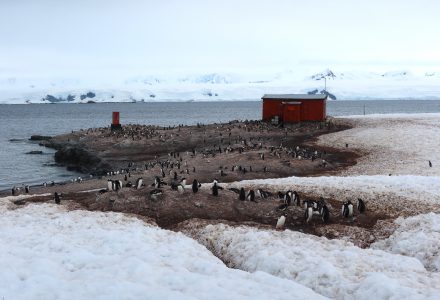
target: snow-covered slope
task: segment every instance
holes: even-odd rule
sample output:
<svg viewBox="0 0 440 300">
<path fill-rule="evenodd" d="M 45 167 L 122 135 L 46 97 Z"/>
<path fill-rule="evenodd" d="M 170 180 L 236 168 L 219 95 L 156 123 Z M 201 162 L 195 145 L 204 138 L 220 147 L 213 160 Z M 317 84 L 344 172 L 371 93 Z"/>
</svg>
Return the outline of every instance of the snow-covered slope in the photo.
<svg viewBox="0 0 440 300">
<path fill-rule="evenodd" d="M 62 207 L 53 204 L 29 205 L 22 208 L 8 209 L 8 203 L 13 197 L 0 198 L 0 299 L 281 299 L 286 299 L 286 295 L 291 299 L 325 299 L 308 288 L 294 282 L 261 272 L 250 273 L 238 270 L 229 269 L 203 246 L 182 234 L 160 229 L 154 225 L 149 225 L 134 217 L 129 217 L 122 214 L 81 211 L 67 211 Z"/>
<path fill-rule="evenodd" d="M 327 91 L 334 95 L 338 99 L 360 100 L 365 99 L 440 99 L 440 72 L 430 71 L 421 71 L 415 72 L 410 70 L 384 71 L 377 72 L 369 71 L 341 71 L 327 69 L 322 71 L 298 69 L 269 73 L 254 73 L 212 72 L 193 74 L 165 75 L 144 75 L 108 78 L 104 77 L 74 78 L 26 78 L 18 76 L 0 75 L 0 103 L 27 103 L 78 102 L 120 102 L 182 100 L 258 100 L 263 94 L 272 93 L 303 93 L 322 92 L 327 85 Z M 87 97 L 87 93 L 91 93 L 94 97 Z"/>
<path fill-rule="evenodd" d="M 323 237 L 318 237 L 288 230 L 283 231 L 263 230 L 245 226 L 233 227 L 221 223 L 200 228 L 189 227 L 186 231 L 188 235 L 195 238 L 232 266 L 251 272 L 264 271 L 279 277 L 290 279 L 310 287 L 316 292 L 333 299 L 437 299 L 440 292 L 440 273 L 427 271 L 419 260 L 411 257 L 388 253 L 380 250 L 362 249 L 342 240 L 329 240 Z"/>
</svg>

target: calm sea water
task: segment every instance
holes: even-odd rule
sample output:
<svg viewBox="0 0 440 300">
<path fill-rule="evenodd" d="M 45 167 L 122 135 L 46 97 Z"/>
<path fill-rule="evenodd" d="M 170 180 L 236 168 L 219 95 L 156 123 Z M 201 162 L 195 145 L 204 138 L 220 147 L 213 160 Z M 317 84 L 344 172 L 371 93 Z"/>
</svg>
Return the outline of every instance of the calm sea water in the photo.
<svg viewBox="0 0 440 300">
<path fill-rule="evenodd" d="M 29 137 L 36 134 L 45 135 L 54 135 L 91 127 L 106 126 L 110 124 L 112 111 L 120 111 L 122 124 L 135 123 L 145 124 L 166 125 L 224 122 L 234 120 L 257 119 L 261 118 L 261 101 L 229 101 L 227 102 L 172 102 L 150 103 L 116 103 L 94 104 L 70 104 L 0 105 L 0 190 L 9 189 L 12 185 L 31 184 L 40 184 L 45 181 L 64 181 L 79 175 L 54 165 L 53 155 L 54 151 L 41 147 L 36 143 L 28 141 Z M 408 100 L 382 101 L 328 101 L 327 108 L 327 113 L 334 116 L 360 114 L 383 113 L 413 113 L 440 112 L 440 101 L 414 101 Z M 42 150 L 44 155 L 30 155 L 25 153 L 34 150 Z"/>
</svg>

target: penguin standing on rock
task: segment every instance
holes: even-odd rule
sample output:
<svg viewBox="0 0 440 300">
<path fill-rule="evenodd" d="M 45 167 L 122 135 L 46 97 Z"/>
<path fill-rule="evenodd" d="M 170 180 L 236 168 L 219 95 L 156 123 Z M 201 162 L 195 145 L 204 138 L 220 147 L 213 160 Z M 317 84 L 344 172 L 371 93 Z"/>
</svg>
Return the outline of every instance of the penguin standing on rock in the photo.
<svg viewBox="0 0 440 300">
<path fill-rule="evenodd" d="M 26 185 L 25 187 L 25 191 L 28 195 L 30 191 L 30 189 L 29 185 Z"/>
<path fill-rule="evenodd" d="M 192 185 L 192 189 L 193 193 L 197 193 L 199 189 L 201 186 L 200 182 L 199 184 L 198 181 L 195 179 L 194 178 Z"/>
<path fill-rule="evenodd" d="M 141 188 L 143 183 L 143 179 L 142 178 L 138 178 L 136 181 L 136 189 L 140 189 Z"/>
<path fill-rule="evenodd" d="M 59 194 L 56 192 L 55 191 L 54 196 L 55 203 L 59 205 L 61 201 L 60 198 Z"/>
<path fill-rule="evenodd" d="M 330 213 L 328 207 L 324 204 L 323 204 L 320 209 L 320 212 L 321 218 L 324 223 L 328 223 L 330 218 Z"/>
<path fill-rule="evenodd" d="M 255 198 L 255 194 L 254 190 L 251 189 L 248 193 L 247 198 L 248 201 L 256 202 Z"/>
<path fill-rule="evenodd" d="M 305 214 L 304 216 L 306 223 L 310 223 L 308 222 L 312 219 L 313 215 L 313 207 L 307 205 L 306 209 L 305 210 Z"/>
<path fill-rule="evenodd" d="M 365 211 L 365 204 L 363 200 L 359 198 L 358 199 L 357 208 L 359 212 L 360 213 L 364 213 Z"/>
<path fill-rule="evenodd" d="M 239 192 L 239 200 L 241 201 L 245 201 L 246 199 L 246 194 L 244 188 L 242 187 Z"/>
<path fill-rule="evenodd" d="M 107 189 L 108 191 L 112 191 L 113 189 L 113 183 L 111 179 L 108 179 L 107 185 Z"/>
<path fill-rule="evenodd" d="M 212 195 L 214 196 L 218 196 L 219 185 L 218 187 L 217 182 L 218 181 L 214 181 L 214 183 L 211 189 L 212 189 Z"/>
<path fill-rule="evenodd" d="M 353 215 L 353 203 L 352 205 L 351 201 L 348 201 L 344 202 L 341 210 L 342 216 L 346 218 L 354 216 Z"/>
</svg>

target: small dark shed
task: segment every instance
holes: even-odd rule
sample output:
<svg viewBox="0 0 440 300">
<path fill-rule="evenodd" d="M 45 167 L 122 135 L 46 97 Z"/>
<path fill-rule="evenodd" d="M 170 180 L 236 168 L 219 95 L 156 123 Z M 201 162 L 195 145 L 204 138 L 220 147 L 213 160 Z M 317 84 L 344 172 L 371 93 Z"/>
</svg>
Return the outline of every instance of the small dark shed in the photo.
<svg viewBox="0 0 440 300">
<path fill-rule="evenodd" d="M 262 119 L 267 122 L 277 115 L 282 122 L 289 123 L 293 123 L 303 121 L 324 121 L 326 117 L 326 103 L 327 95 L 319 94 L 320 95 L 298 94 L 267 94 L 262 97 L 263 103 L 263 114 Z"/>
</svg>

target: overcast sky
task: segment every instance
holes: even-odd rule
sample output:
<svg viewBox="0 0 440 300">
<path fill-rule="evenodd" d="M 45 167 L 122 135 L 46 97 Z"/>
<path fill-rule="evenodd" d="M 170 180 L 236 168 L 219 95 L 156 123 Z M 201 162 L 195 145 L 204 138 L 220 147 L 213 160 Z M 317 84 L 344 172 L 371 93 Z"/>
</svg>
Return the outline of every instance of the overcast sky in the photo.
<svg viewBox="0 0 440 300">
<path fill-rule="evenodd" d="M 337 65 L 362 67 L 381 66 L 396 68 L 409 65 L 430 68 L 440 65 L 440 0 L 373 0 L 363 1 L 341 0 L 261 0 L 200 0 L 164 0 L 150 1 L 125 0 L 121 1 L 65 0 L 0 0 L 0 74 L 25 74 L 32 76 L 59 74 L 107 73 L 116 72 L 124 73 L 213 70 L 283 69 L 299 65 L 315 65 L 325 67 Z"/>
</svg>

